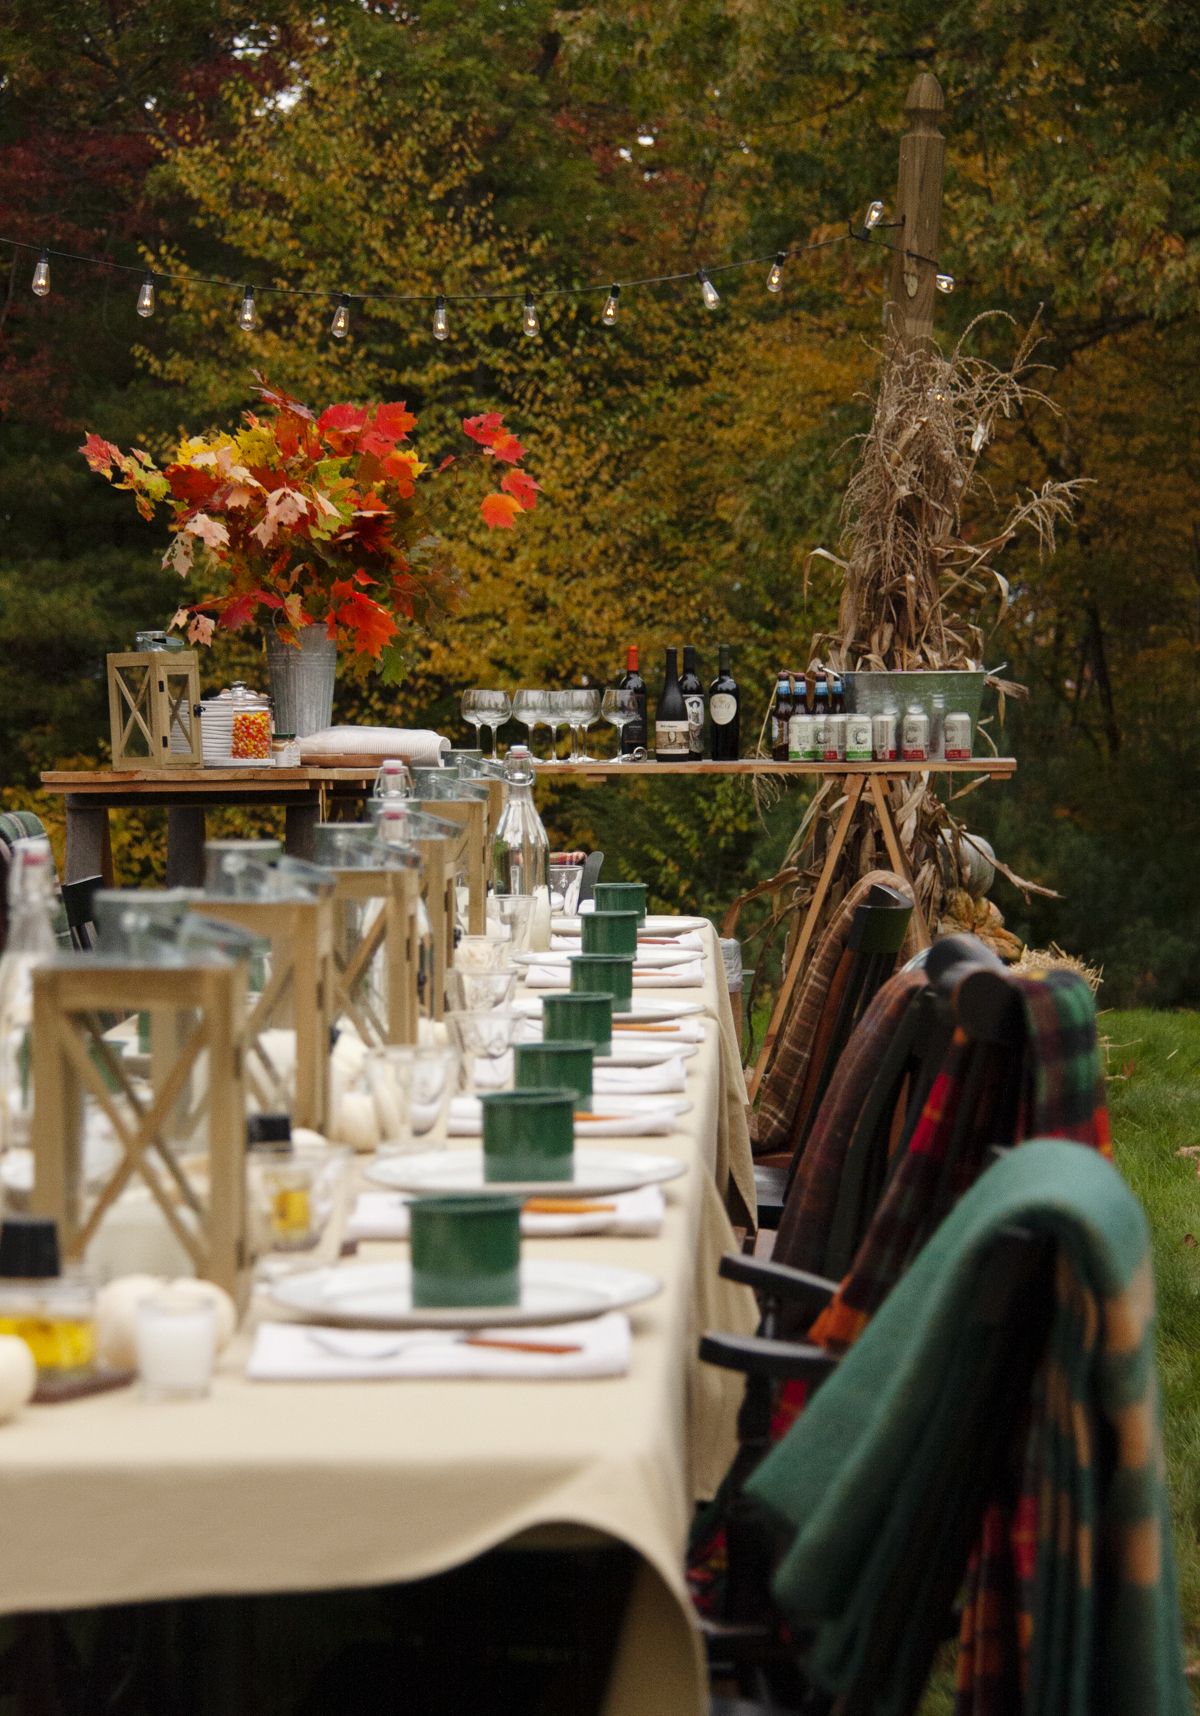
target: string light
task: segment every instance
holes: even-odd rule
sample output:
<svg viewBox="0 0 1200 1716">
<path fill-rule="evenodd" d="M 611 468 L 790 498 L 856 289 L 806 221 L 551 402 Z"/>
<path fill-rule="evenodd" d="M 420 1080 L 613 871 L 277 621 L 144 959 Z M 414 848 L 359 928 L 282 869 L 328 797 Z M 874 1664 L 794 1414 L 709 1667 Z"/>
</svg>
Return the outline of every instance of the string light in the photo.
<svg viewBox="0 0 1200 1716">
<path fill-rule="evenodd" d="M 783 266 L 786 260 L 786 252 L 780 251 L 776 255 L 768 274 L 766 282 L 766 288 L 769 292 L 776 293 L 781 292 L 783 281 Z"/>
<path fill-rule="evenodd" d="M 51 285 L 50 278 L 50 265 L 48 252 L 43 250 L 36 264 L 32 279 L 32 291 L 41 298 L 49 294 Z"/>
<path fill-rule="evenodd" d="M 884 205 L 882 201 L 873 201 L 868 205 L 864 222 L 864 231 L 870 231 L 879 226 L 884 214 Z"/>
<path fill-rule="evenodd" d="M 713 311 L 720 304 L 720 296 L 710 279 L 706 270 L 700 267 L 697 271 L 697 278 L 700 284 L 702 297 L 705 306 Z"/>
<path fill-rule="evenodd" d="M 330 326 L 330 332 L 335 339 L 346 339 L 350 329 L 349 296 L 343 292 L 339 297 Z"/>
<path fill-rule="evenodd" d="M 523 320 L 523 333 L 530 338 L 536 338 L 539 333 L 539 322 L 533 294 L 531 290 L 526 290 L 524 297 Z"/>
<path fill-rule="evenodd" d="M 448 325 L 446 309 L 446 301 L 444 295 L 438 295 L 435 306 L 432 328 L 433 336 L 436 340 L 443 341 L 448 337 Z"/>
<path fill-rule="evenodd" d="M 144 319 L 153 316 L 156 306 L 156 296 L 153 275 L 148 271 L 139 291 L 136 306 L 137 314 Z"/>
<path fill-rule="evenodd" d="M 956 283 L 954 276 L 948 273 L 937 273 L 935 282 L 937 290 L 942 293 L 948 295 L 954 291 Z"/>
<path fill-rule="evenodd" d="M 616 322 L 618 314 L 618 303 L 620 292 L 619 284 L 613 283 L 610 288 L 609 293 L 603 308 L 601 319 L 604 325 L 612 327 Z"/>
<path fill-rule="evenodd" d="M 237 320 L 239 329 L 245 332 L 254 332 L 258 325 L 258 319 L 253 289 L 248 283 L 243 289 L 243 294 Z"/>
</svg>

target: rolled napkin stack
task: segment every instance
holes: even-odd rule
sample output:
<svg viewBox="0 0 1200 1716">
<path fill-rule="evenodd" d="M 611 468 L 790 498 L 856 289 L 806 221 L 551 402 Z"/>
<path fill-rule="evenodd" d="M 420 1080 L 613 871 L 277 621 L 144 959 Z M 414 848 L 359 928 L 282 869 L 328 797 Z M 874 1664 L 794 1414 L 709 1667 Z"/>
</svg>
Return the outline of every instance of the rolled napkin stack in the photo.
<svg viewBox="0 0 1200 1716">
<path fill-rule="evenodd" d="M 527 1237 L 559 1237 L 595 1231 L 594 1216 L 611 1212 L 612 1220 L 602 1231 L 616 1237 L 653 1237 L 661 1230 L 665 1209 L 665 1195 L 659 1186 L 651 1185 L 628 1192 L 581 1201 L 593 1208 L 559 1211 L 524 1209 L 521 1218 L 521 1233 Z M 396 1193 L 369 1190 L 359 1195 L 347 1227 L 347 1237 L 359 1241 L 400 1241 L 408 1238 L 409 1224 L 407 1199 Z"/>
<path fill-rule="evenodd" d="M 299 740 L 302 763 L 320 765 L 323 758 L 346 755 L 376 758 L 399 758 L 414 766 L 439 766 L 450 747 L 450 740 L 431 730 L 368 726 L 334 726 L 305 736 Z"/>
<path fill-rule="evenodd" d="M 704 961 L 698 957 L 684 964 L 672 965 L 662 969 L 650 969 L 635 963 L 633 977 L 634 989 L 654 989 L 682 987 L 701 987 L 704 982 Z M 565 961 L 559 964 L 539 963 L 525 968 L 525 983 L 528 988 L 566 989 L 569 985 L 570 964 Z"/>
<path fill-rule="evenodd" d="M 629 1368 L 631 1333 L 627 1316 L 613 1311 L 588 1321 L 472 1331 L 465 1338 L 453 1330 L 380 1331 L 307 1327 L 302 1324 L 266 1322 L 259 1325 L 247 1370 L 248 1379 L 259 1381 L 307 1381 L 390 1380 L 416 1378 L 530 1380 L 599 1378 L 623 1375 Z"/>
</svg>

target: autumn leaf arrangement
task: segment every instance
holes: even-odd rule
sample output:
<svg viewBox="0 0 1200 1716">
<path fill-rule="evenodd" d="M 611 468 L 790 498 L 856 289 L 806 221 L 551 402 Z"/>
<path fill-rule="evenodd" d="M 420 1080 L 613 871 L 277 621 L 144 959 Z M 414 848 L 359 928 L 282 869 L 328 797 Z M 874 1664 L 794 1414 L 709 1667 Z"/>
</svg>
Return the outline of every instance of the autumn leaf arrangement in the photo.
<svg viewBox="0 0 1200 1716">
<path fill-rule="evenodd" d="M 185 580 L 221 584 L 221 591 L 181 605 L 171 622 L 194 644 L 209 644 L 217 628 L 272 627 L 283 642 L 296 645 L 304 628 L 320 625 L 359 676 L 376 669 L 389 684 L 401 679 L 417 637 L 460 606 L 464 592 L 446 537 L 442 515 L 474 477 L 485 480 L 478 513 L 489 530 L 513 529 L 518 516 L 535 508 L 540 486 L 520 466 L 526 450 L 496 411 L 465 418 L 461 427 L 476 451 L 461 458 L 451 453 L 432 471 L 408 440 L 418 421 L 403 403 L 332 404 L 318 414 L 255 373 L 263 410 L 245 412 L 239 430 L 185 438 L 161 468 L 143 449 L 122 450 L 91 432 L 80 450 L 91 469 L 132 494 L 143 519 L 167 511 L 172 540 L 162 562 Z"/>
</svg>

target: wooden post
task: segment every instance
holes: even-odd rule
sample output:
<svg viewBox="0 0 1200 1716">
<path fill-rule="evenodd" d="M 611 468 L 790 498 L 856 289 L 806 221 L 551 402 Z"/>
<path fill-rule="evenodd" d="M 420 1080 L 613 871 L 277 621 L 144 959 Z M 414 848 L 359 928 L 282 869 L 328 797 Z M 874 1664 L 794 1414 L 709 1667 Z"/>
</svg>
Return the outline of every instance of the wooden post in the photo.
<svg viewBox="0 0 1200 1716">
<path fill-rule="evenodd" d="M 937 269 L 930 260 L 938 257 L 945 143 L 937 125 L 944 108 L 944 94 L 935 75 L 922 71 L 913 79 L 905 103 L 910 128 L 901 140 L 895 218 L 901 224 L 893 230 L 894 252 L 890 284 L 892 329 L 907 348 L 932 337 Z"/>
</svg>

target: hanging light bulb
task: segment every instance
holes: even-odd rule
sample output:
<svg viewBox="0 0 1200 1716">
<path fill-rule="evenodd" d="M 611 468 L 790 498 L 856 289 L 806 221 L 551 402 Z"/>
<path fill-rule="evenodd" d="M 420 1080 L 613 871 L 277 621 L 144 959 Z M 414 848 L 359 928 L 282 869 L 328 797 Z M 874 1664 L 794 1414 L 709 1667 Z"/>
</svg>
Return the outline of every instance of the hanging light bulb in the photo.
<svg viewBox="0 0 1200 1716">
<path fill-rule="evenodd" d="M 697 270 L 697 277 L 700 283 L 702 296 L 705 307 L 711 310 L 715 309 L 720 303 L 720 296 L 704 268 Z"/>
<path fill-rule="evenodd" d="M 532 338 L 537 337 L 539 333 L 539 321 L 532 291 L 526 290 L 524 298 L 523 321 L 523 331 L 526 336 Z"/>
<path fill-rule="evenodd" d="M 604 325 L 612 326 L 616 323 L 618 314 L 618 303 L 620 292 L 620 285 L 613 282 L 603 308 L 601 318 Z"/>
<path fill-rule="evenodd" d="M 330 326 L 330 332 L 335 339 L 343 339 L 347 337 L 350 329 L 349 296 L 343 293 L 339 297 Z"/>
<path fill-rule="evenodd" d="M 946 273 L 937 273 L 936 278 L 936 287 L 939 292 L 948 295 L 954 291 L 956 283 L 953 275 Z"/>
<path fill-rule="evenodd" d="M 864 222 L 864 230 L 869 231 L 877 227 L 882 220 L 884 213 L 884 204 L 880 201 L 872 201 L 868 206 Z"/>
<path fill-rule="evenodd" d="M 32 291 L 41 298 L 49 294 L 51 285 L 50 278 L 50 265 L 48 253 L 43 250 L 36 264 L 32 279 Z"/>
<path fill-rule="evenodd" d="M 783 265 L 786 260 L 786 252 L 780 251 L 776 255 L 768 274 L 766 282 L 766 288 L 769 292 L 776 293 L 781 292 L 783 280 Z"/>
<path fill-rule="evenodd" d="M 245 332 L 252 332 L 258 327 L 258 319 L 253 289 L 248 283 L 243 290 L 243 295 L 238 316 L 238 327 Z"/>
<path fill-rule="evenodd" d="M 153 316 L 156 306 L 156 297 L 154 281 L 152 274 L 148 272 L 140 288 L 136 306 L 137 314 L 144 319 Z"/>
<path fill-rule="evenodd" d="M 432 328 L 433 336 L 436 340 L 443 341 L 448 337 L 448 325 L 446 309 L 446 302 L 444 296 L 438 295 L 436 299 Z"/>
</svg>

